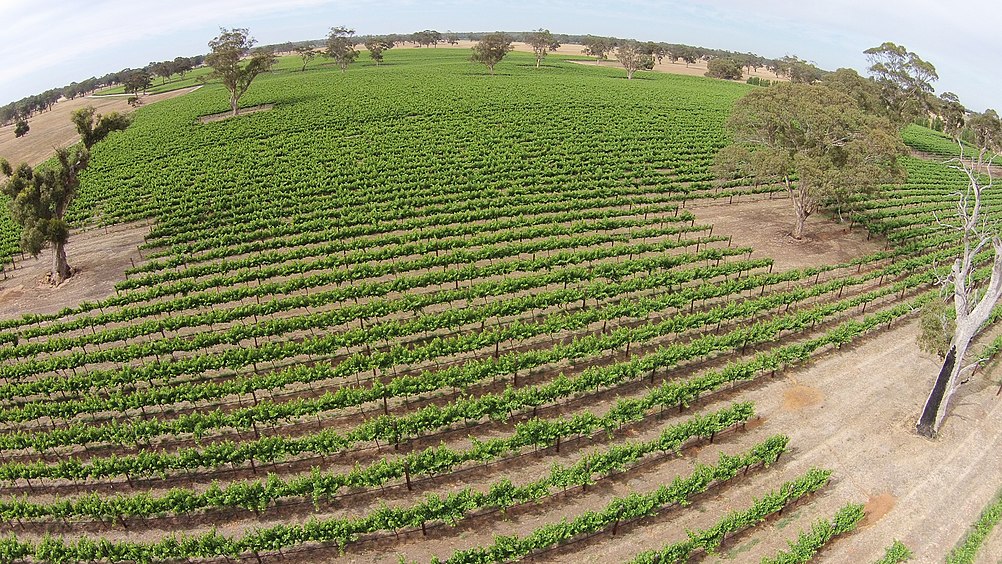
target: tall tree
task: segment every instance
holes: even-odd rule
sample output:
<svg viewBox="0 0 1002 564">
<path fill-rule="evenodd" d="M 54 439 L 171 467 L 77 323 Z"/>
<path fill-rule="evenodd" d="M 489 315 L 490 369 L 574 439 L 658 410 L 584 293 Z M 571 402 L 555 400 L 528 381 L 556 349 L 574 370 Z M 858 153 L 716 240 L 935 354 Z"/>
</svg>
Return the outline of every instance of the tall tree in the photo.
<svg viewBox="0 0 1002 564">
<path fill-rule="evenodd" d="M 343 26 L 331 27 L 326 43 L 325 55 L 330 58 L 333 59 L 342 72 L 345 72 L 350 64 L 355 61 L 358 55 L 358 51 L 354 49 L 355 40 L 353 38 L 355 31 Z"/>
<path fill-rule="evenodd" d="M 627 71 L 627 78 L 631 79 L 637 70 L 643 69 L 648 70 L 652 69 L 654 64 L 653 58 L 649 55 L 644 53 L 641 45 L 635 41 L 623 41 L 616 49 L 616 55 L 617 59 Z"/>
<path fill-rule="evenodd" d="M 614 45 L 612 40 L 608 38 L 588 35 L 584 40 L 584 46 L 583 53 L 590 56 L 596 57 L 597 61 L 607 60 L 609 52 L 613 49 Z"/>
<path fill-rule="evenodd" d="M 932 108 L 932 83 L 939 79 L 934 66 L 906 48 L 891 42 L 886 42 L 881 45 L 864 51 L 871 65 L 868 70 L 881 87 L 881 96 L 887 112 L 898 125 L 907 124 L 917 117 L 926 115 Z"/>
<path fill-rule="evenodd" d="M 524 41 L 531 46 L 535 55 L 536 61 L 536 68 L 539 68 L 542 59 L 546 57 L 547 53 L 560 47 L 560 44 L 554 40 L 552 33 L 547 29 L 540 28 L 540 29 L 527 33 Z"/>
<path fill-rule="evenodd" d="M 1002 238 L 995 223 L 987 220 L 982 209 L 984 193 L 992 189 L 991 158 L 986 158 L 991 152 L 983 147 L 974 159 L 965 159 L 963 154 L 953 167 L 963 172 L 968 182 L 967 190 L 960 193 L 955 212 L 956 221 L 941 223 L 945 228 L 959 232 L 963 249 L 959 257 L 953 261 L 950 274 L 940 282 L 946 288 L 951 290 L 955 316 L 952 335 L 944 363 L 928 397 L 916 426 L 917 433 L 931 437 L 938 432 L 946 416 L 950 400 L 962 382 L 961 378 L 986 359 L 979 359 L 965 366 L 965 356 L 973 339 L 983 330 L 1002 294 Z M 994 256 L 989 282 L 983 285 L 973 278 L 978 255 L 989 248 L 993 250 Z"/>
<path fill-rule="evenodd" d="M 783 84 L 749 93 L 736 103 L 726 126 L 739 146 L 727 152 L 727 160 L 735 162 L 748 161 L 757 175 L 782 178 L 797 217 L 791 234 L 796 239 L 803 238 L 806 219 L 825 204 L 839 205 L 857 193 L 871 191 L 881 184 L 903 178 L 904 172 L 896 160 L 906 152 L 895 129 L 888 121 L 863 113 L 852 98 L 822 85 Z M 744 158 L 736 158 L 734 152 L 746 151 Z"/>
<path fill-rule="evenodd" d="M 967 122 L 967 126 L 973 135 L 973 141 L 976 146 L 982 148 L 985 152 L 990 151 L 997 152 L 1002 149 L 1002 122 L 994 109 L 988 109 L 982 113 L 973 115 Z"/>
<path fill-rule="evenodd" d="M 66 211 L 76 194 L 79 186 L 79 173 L 88 165 L 90 153 L 87 149 L 77 146 L 71 149 L 57 149 L 56 164 L 35 169 L 23 163 L 15 169 L 6 160 L 0 159 L 0 170 L 7 178 L 1 189 L 10 199 L 10 208 L 13 220 L 22 227 L 21 247 L 36 257 L 48 243 L 53 246 L 54 260 L 50 280 L 57 285 L 70 277 L 72 273 L 66 257 L 65 245 L 70 235 L 69 227 L 64 218 Z"/>
<path fill-rule="evenodd" d="M 317 55 L 317 51 L 311 46 L 304 45 L 295 48 L 295 52 L 300 56 L 303 62 L 301 71 L 305 72 L 307 66 Z"/>
<path fill-rule="evenodd" d="M 950 135 L 955 136 L 959 135 L 965 124 L 967 111 L 957 95 L 951 92 L 944 92 L 939 97 L 937 101 L 936 110 L 937 114 L 943 122 L 945 132 Z"/>
<path fill-rule="evenodd" d="M 394 47 L 394 43 L 386 38 L 384 37 L 370 37 L 365 41 L 364 45 L 368 52 L 371 59 L 378 65 L 382 62 L 384 57 L 383 55 L 384 51 Z"/>
<path fill-rule="evenodd" d="M 205 58 L 205 63 L 214 70 L 205 78 L 210 79 L 219 78 L 230 93 L 230 105 L 233 117 L 238 114 L 238 103 L 241 96 L 245 93 L 256 76 L 270 69 L 276 58 L 270 50 L 261 50 L 254 52 L 247 64 L 242 64 L 241 60 L 250 53 L 256 41 L 250 37 L 247 29 L 237 28 L 230 30 L 221 27 L 220 34 L 208 43 L 211 51 Z"/>
<path fill-rule="evenodd" d="M 71 121 L 76 128 L 86 149 L 90 149 L 94 144 L 102 140 L 112 131 L 125 130 L 130 124 L 132 120 L 129 116 L 115 112 L 104 115 L 96 114 L 94 106 L 87 106 L 74 111 L 71 115 Z"/>
<path fill-rule="evenodd" d="M 471 61 L 486 65 L 489 69 L 492 76 L 494 72 L 495 65 L 503 59 L 507 53 L 512 50 L 512 37 L 502 32 L 495 32 L 483 36 L 481 40 L 472 48 L 473 52 L 471 57 Z"/>
</svg>

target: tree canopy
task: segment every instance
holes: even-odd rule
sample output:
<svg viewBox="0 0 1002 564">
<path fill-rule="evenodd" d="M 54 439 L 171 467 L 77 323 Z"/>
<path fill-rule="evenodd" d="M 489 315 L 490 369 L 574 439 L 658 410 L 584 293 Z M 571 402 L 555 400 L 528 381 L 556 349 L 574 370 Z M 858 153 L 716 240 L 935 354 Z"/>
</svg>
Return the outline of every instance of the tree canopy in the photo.
<svg viewBox="0 0 1002 564">
<path fill-rule="evenodd" d="M 473 53 L 471 57 L 471 61 L 486 65 L 489 69 L 491 75 L 493 75 L 495 65 L 502 60 L 507 53 L 512 50 L 512 37 L 502 32 L 495 32 L 485 35 L 473 48 Z"/>
<path fill-rule="evenodd" d="M 610 51 L 614 48 L 614 42 L 609 38 L 588 35 L 584 41 L 584 48 L 583 52 L 588 55 L 596 57 L 598 61 L 606 60 Z"/>
<path fill-rule="evenodd" d="M 76 128 L 86 149 L 90 149 L 93 145 L 106 137 L 110 132 L 127 129 L 131 122 L 131 117 L 115 112 L 104 115 L 95 113 L 95 107 L 87 106 L 74 111 L 71 115 L 71 121 Z"/>
<path fill-rule="evenodd" d="M 966 123 L 966 117 L 967 111 L 957 95 L 951 92 L 943 92 L 936 101 L 936 113 L 943 122 L 943 128 L 946 133 L 953 136 L 958 136 Z"/>
<path fill-rule="evenodd" d="M 546 57 L 548 52 L 557 49 L 560 45 L 554 38 L 551 32 L 547 29 L 540 28 L 525 35 L 525 42 L 531 46 L 535 55 L 536 61 L 536 68 L 539 68 L 541 60 Z"/>
<path fill-rule="evenodd" d="M 307 65 L 317 56 L 317 52 L 312 46 L 304 45 L 295 48 L 295 52 L 300 56 L 303 62 L 302 66 L 301 71 L 305 72 Z"/>
<path fill-rule="evenodd" d="M 864 113 L 852 98 L 823 85 L 781 84 L 752 92 L 737 102 L 726 125 L 737 143 L 718 157 L 719 168 L 744 166 L 744 171 L 760 179 L 771 177 L 783 181 L 793 204 L 797 219 L 791 234 L 798 239 L 803 237 L 806 219 L 824 205 L 842 206 L 854 194 L 870 191 L 882 184 L 901 179 L 905 173 L 896 160 L 906 152 L 897 131 L 888 121 Z"/>
<path fill-rule="evenodd" d="M 152 78 L 150 72 L 144 69 L 139 69 L 128 72 L 124 79 L 123 85 L 125 92 L 130 93 L 137 94 L 141 91 L 145 94 L 146 90 L 152 85 Z"/>
<path fill-rule="evenodd" d="M 881 45 L 864 51 L 871 65 L 869 71 L 881 88 L 881 97 L 887 113 L 897 123 L 903 125 L 917 117 L 925 115 L 932 107 L 933 82 L 939 79 L 934 66 L 903 46 L 888 41 Z"/>
<path fill-rule="evenodd" d="M 369 53 L 370 58 L 378 65 L 383 61 L 383 52 L 396 46 L 394 42 L 385 37 L 378 37 L 374 36 L 367 39 L 364 44 L 365 47 Z"/>
<path fill-rule="evenodd" d="M 237 28 L 230 30 L 221 27 L 219 35 L 208 43 L 211 50 L 204 62 L 214 70 L 206 79 L 218 78 L 229 91 L 232 115 L 237 116 L 239 98 L 245 93 L 256 76 L 270 69 L 276 59 L 270 50 L 260 50 L 253 53 L 249 61 L 245 64 L 240 61 L 250 53 L 256 41 L 250 37 L 247 29 Z"/>
<path fill-rule="evenodd" d="M 632 79 L 635 72 L 640 69 L 651 70 L 654 65 L 654 61 L 651 55 L 644 53 L 641 44 L 635 41 L 627 41 L 621 43 L 616 49 L 616 58 L 623 66 L 627 71 L 627 78 Z"/>
<path fill-rule="evenodd" d="M 21 245 L 25 251 L 36 257 L 46 245 L 52 244 L 54 253 L 54 263 L 50 278 L 53 283 L 59 283 L 70 277 L 72 272 L 66 259 L 65 246 L 70 234 L 69 226 L 64 219 L 67 208 L 76 195 L 79 184 L 79 173 L 88 166 L 90 154 L 86 148 L 77 146 L 71 149 L 57 149 L 55 165 L 42 166 L 35 169 L 23 163 L 14 169 L 6 160 L 0 159 L 0 170 L 7 179 L 2 186 L 2 191 L 11 199 L 9 204 L 13 220 L 22 228 Z"/>
<path fill-rule="evenodd" d="M 342 72 L 345 72 L 350 64 L 355 61 L 358 55 L 358 51 L 354 49 L 355 40 L 353 38 L 355 31 L 343 26 L 330 28 L 326 44 L 325 56 L 333 59 Z"/>
<path fill-rule="evenodd" d="M 435 30 L 422 30 L 424 31 L 414 32 L 411 36 L 411 40 L 420 46 L 425 46 L 425 47 L 433 45 L 437 46 L 438 42 L 442 41 L 442 34 Z"/>
<path fill-rule="evenodd" d="M 743 75 L 741 65 L 732 59 L 724 58 L 716 58 L 709 61 L 707 65 L 707 72 L 704 74 L 708 77 L 731 80 L 740 80 Z"/>
</svg>

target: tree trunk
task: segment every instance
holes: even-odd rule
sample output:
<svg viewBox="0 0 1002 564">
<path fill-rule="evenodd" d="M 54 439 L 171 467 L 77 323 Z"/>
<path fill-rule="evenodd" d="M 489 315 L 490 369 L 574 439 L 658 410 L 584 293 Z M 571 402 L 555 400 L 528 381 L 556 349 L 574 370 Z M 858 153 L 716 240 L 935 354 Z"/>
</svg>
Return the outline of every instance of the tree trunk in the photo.
<svg viewBox="0 0 1002 564">
<path fill-rule="evenodd" d="M 792 237 L 798 240 L 802 239 L 804 231 L 807 215 L 803 213 L 803 210 L 797 206 L 796 221 L 794 227 L 791 233 Z"/>
<path fill-rule="evenodd" d="M 52 273 L 51 272 L 52 281 L 57 284 L 63 282 L 71 276 L 71 271 L 67 261 L 65 249 L 65 243 L 53 243 L 54 255 L 54 261 Z"/>
<path fill-rule="evenodd" d="M 540 65 L 540 58 L 537 57 L 536 59 L 536 63 L 535 68 L 537 68 L 538 69 Z"/>
<path fill-rule="evenodd" d="M 632 80 L 633 75 L 635 71 L 632 69 L 627 69 L 628 73 L 628 80 Z"/>
<path fill-rule="evenodd" d="M 231 112 L 231 116 L 238 116 L 238 98 L 235 92 L 231 96 L 230 100 Z"/>
<path fill-rule="evenodd" d="M 950 349 L 924 408 L 916 428 L 919 434 L 930 438 L 935 436 L 945 417 L 949 401 L 957 387 L 956 382 L 963 367 L 963 355 L 967 348 L 967 343 L 960 350 L 954 343 Z"/>
</svg>

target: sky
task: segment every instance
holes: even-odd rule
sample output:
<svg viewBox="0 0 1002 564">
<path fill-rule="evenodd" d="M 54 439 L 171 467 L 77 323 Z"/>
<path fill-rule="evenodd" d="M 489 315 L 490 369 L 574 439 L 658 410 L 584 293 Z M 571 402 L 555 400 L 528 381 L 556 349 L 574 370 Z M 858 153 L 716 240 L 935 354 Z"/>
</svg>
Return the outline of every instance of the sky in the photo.
<svg viewBox="0 0 1002 564">
<path fill-rule="evenodd" d="M 246 27 L 261 45 L 324 38 L 330 27 L 345 25 L 360 34 L 408 33 L 425 29 L 444 31 L 524 31 L 543 27 L 555 33 L 601 35 L 685 44 L 759 54 L 771 59 L 794 54 L 828 70 L 851 66 L 864 74 L 867 64 L 863 50 L 890 41 L 904 46 L 935 66 L 940 76 L 935 92 L 954 91 L 968 108 L 979 111 L 990 108 L 1002 109 L 999 75 L 995 74 L 1002 49 L 1002 12 L 989 0 L 969 0 L 955 4 L 934 0 L 673 0 L 540 1 L 404 0 L 88 0 L 0 0 L 0 21 L 5 23 L 0 49 L 0 105 L 68 83 L 147 63 L 208 52 L 207 42 L 219 33 L 219 28 Z"/>
</svg>

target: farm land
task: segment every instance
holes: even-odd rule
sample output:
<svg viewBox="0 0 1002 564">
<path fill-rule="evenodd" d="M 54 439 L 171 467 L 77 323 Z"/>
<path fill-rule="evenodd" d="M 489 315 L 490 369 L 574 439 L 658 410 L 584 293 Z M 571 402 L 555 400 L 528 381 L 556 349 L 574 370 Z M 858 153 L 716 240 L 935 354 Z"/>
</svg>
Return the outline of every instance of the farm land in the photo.
<svg viewBox="0 0 1002 564">
<path fill-rule="evenodd" d="M 537 70 L 530 54 L 511 52 L 492 77 L 468 61 L 468 49 L 393 49 L 379 67 L 362 60 L 345 73 L 317 63 L 302 73 L 292 57 L 255 81 L 240 106 L 271 108 L 206 124 L 198 118 L 227 111 L 226 91 L 217 83 L 139 108 L 132 126 L 97 145 L 71 212 L 76 231 L 67 250 L 80 275 L 53 289 L 40 286 L 49 257 L 21 258 L 15 228 L 3 219 L 4 278 L 0 286 L 0 561 L 177 560 L 296 562 L 673 561 L 755 561 L 778 556 L 822 518 L 843 534 L 814 542 L 817 562 L 874 562 L 898 539 L 922 562 L 939 561 L 955 547 L 997 491 L 1002 415 L 991 365 L 963 387 L 939 439 L 916 436 L 915 420 L 940 364 L 917 347 L 917 309 L 938 293 L 933 284 L 959 243 L 935 223 L 965 178 L 942 163 L 955 150 L 944 137 L 911 125 L 905 140 L 926 158 L 904 157 L 909 180 L 858 200 L 841 217 L 811 216 L 805 242 L 785 237 L 793 218 L 782 186 L 716 181 L 708 171 L 713 155 L 728 142 L 722 126 L 733 103 L 753 86 L 690 76 L 643 72 L 628 82 L 620 68 L 569 63 L 555 53 Z M 1002 558 L 1002 541 L 991 536 L 984 549 L 985 562 Z M 997 331 L 988 331 L 977 346 L 997 348 Z M 991 194 L 984 205 L 995 214 L 1002 200 Z"/>
</svg>

